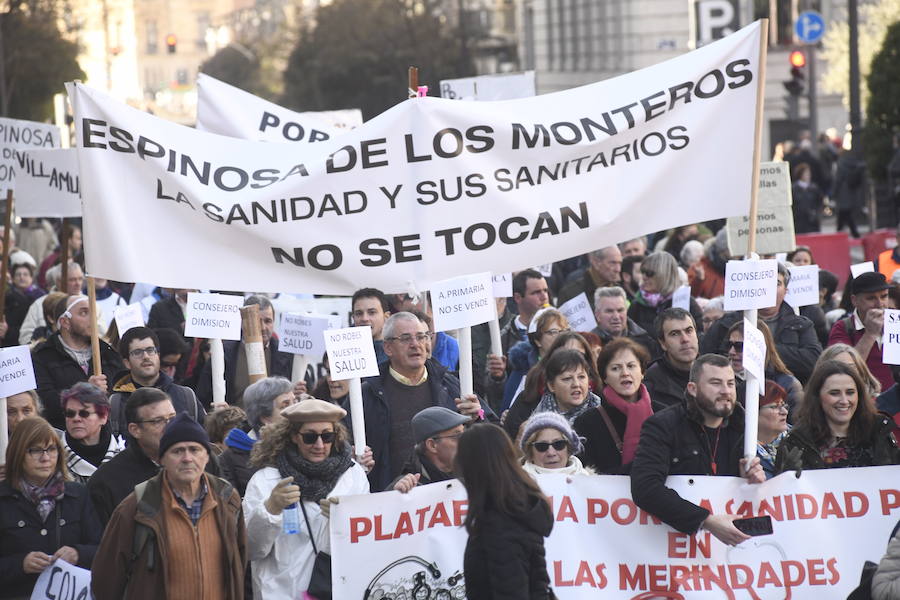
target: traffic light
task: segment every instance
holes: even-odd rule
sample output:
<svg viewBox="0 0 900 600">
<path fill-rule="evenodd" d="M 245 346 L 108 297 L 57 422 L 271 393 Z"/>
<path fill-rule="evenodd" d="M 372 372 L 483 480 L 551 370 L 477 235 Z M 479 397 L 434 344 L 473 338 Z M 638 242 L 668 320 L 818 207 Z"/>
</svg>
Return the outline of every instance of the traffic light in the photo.
<svg viewBox="0 0 900 600">
<path fill-rule="evenodd" d="M 791 65 L 790 74 L 790 80 L 783 83 L 786 90 L 793 96 L 799 96 L 804 93 L 806 86 L 804 67 L 806 66 L 806 56 L 802 51 L 797 50 L 790 52 L 789 61 Z"/>
<path fill-rule="evenodd" d="M 177 42 L 177 38 L 174 34 L 170 34 L 166 36 L 165 40 L 167 48 L 169 54 L 173 54 L 176 53 Z"/>
</svg>

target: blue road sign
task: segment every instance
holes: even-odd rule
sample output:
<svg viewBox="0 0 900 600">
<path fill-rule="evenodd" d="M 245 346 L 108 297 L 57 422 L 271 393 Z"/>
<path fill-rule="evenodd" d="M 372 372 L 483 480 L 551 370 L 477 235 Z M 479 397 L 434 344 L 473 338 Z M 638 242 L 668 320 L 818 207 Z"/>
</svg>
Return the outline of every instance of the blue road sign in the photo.
<svg viewBox="0 0 900 600">
<path fill-rule="evenodd" d="M 815 44 L 822 38 L 825 32 L 825 23 L 821 14 L 815 11 L 804 11 L 799 16 L 794 25 L 795 34 L 799 41 L 805 44 Z"/>
</svg>

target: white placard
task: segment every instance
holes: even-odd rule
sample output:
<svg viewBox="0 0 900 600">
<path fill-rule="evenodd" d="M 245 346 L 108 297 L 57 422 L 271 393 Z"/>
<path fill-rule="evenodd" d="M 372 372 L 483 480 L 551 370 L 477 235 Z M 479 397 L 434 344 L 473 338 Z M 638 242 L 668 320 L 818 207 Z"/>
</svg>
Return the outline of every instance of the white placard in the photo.
<svg viewBox="0 0 900 600">
<path fill-rule="evenodd" d="M 120 338 L 128 330 L 135 327 L 143 327 L 145 324 L 143 312 L 143 307 L 141 303 L 137 303 L 124 306 L 116 306 L 114 313 L 114 317 L 116 322 L 118 333 Z"/>
<path fill-rule="evenodd" d="M 465 78 L 444 80 L 440 81 L 440 94 L 442 98 L 461 100 L 491 101 L 498 100 L 507 100 L 530 97 L 535 95 L 535 74 L 533 70 L 520 73 L 496 74 Z"/>
<path fill-rule="evenodd" d="M 765 162 L 760 164 L 760 172 L 758 194 L 756 253 L 763 254 L 785 253 L 796 248 L 792 208 L 791 183 L 788 162 Z M 744 256 L 747 252 L 747 242 L 749 234 L 749 215 L 728 217 L 726 225 L 728 246 L 731 256 Z"/>
<path fill-rule="evenodd" d="M 242 297 L 222 294 L 198 293 L 190 292 L 188 298 L 185 327 L 185 337 L 215 338 L 226 340 L 241 340 L 241 317 L 240 310 L 244 301 Z"/>
<path fill-rule="evenodd" d="M 552 276 L 553 263 L 545 263 L 533 268 L 537 270 L 544 278 Z"/>
<path fill-rule="evenodd" d="M 680 308 L 688 311 L 690 310 L 691 290 L 690 286 L 682 286 L 677 288 L 673 294 L 672 301 L 672 308 Z"/>
<path fill-rule="evenodd" d="M 790 275 L 790 279 L 784 300 L 791 306 L 797 308 L 809 305 L 817 305 L 819 301 L 819 282 L 818 277 L 819 269 L 819 265 L 806 265 L 802 266 L 789 266 Z"/>
<path fill-rule="evenodd" d="M 4 348 L 0 348 L 0 397 L 7 397 L 24 391 L 36 389 L 36 385 L 30 349 L 29 345 L 21 345 Z"/>
<path fill-rule="evenodd" d="M 773 258 L 764 260 L 733 260 L 727 262 L 726 269 L 724 302 L 726 311 L 766 308 L 774 306 L 776 302 L 777 280 L 777 263 Z"/>
<path fill-rule="evenodd" d="M 62 559 L 57 559 L 40 574 L 33 589 L 30 600 L 54 600 L 75 599 L 79 600 L 92 598 L 91 587 L 91 571 L 71 564 Z"/>
<path fill-rule="evenodd" d="M 15 189 L 16 175 L 19 169 L 16 150 L 47 148 L 58 148 L 60 144 L 60 131 L 57 126 L 45 123 L 5 118 L 0 118 L 0 191 L 4 192 L 9 189 Z"/>
<path fill-rule="evenodd" d="M 757 329 L 756 325 L 744 318 L 744 336 L 742 362 L 744 369 L 752 374 L 760 383 L 759 387 L 760 395 L 764 395 L 766 344 L 762 332 Z"/>
<path fill-rule="evenodd" d="M 583 292 L 561 305 L 558 310 L 567 318 L 571 331 L 591 331 L 597 327 L 596 319 L 585 292 Z"/>
<path fill-rule="evenodd" d="M 900 364 L 900 310 L 890 309 L 884 309 L 884 319 L 882 345 L 882 362 L 888 364 Z"/>
<path fill-rule="evenodd" d="M 324 335 L 325 330 L 332 328 L 332 320 L 327 315 L 313 315 L 298 313 L 283 313 L 278 328 L 279 350 L 293 354 L 297 354 L 320 357 L 325 351 Z"/>
<path fill-rule="evenodd" d="M 479 273 L 437 282 L 430 289 L 433 306 L 433 316 L 435 331 L 445 331 L 478 325 L 496 318 L 496 305 L 494 299 L 491 273 Z"/>
<path fill-rule="evenodd" d="M 777 252 L 779 253 L 775 253 L 774 259 L 780 263 L 788 261 L 787 260 L 787 252 Z"/>
<path fill-rule="evenodd" d="M 374 376 L 379 374 L 370 325 L 324 331 L 324 339 L 329 363 L 331 379 L 342 380 Z"/>
<path fill-rule="evenodd" d="M 494 298 L 507 298 L 512 296 L 512 283 L 513 275 L 510 271 L 506 273 L 496 274 L 492 275 L 493 291 Z"/>
<path fill-rule="evenodd" d="M 64 218 L 81 216 L 80 182 L 76 150 L 72 148 L 52 149 L 25 150 L 16 152 L 16 215 L 20 217 L 47 217 Z"/>
<path fill-rule="evenodd" d="M 851 274 L 854 279 L 862 274 L 875 271 L 874 267 L 874 263 L 871 261 L 865 261 L 865 262 L 854 264 L 850 266 Z"/>
</svg>

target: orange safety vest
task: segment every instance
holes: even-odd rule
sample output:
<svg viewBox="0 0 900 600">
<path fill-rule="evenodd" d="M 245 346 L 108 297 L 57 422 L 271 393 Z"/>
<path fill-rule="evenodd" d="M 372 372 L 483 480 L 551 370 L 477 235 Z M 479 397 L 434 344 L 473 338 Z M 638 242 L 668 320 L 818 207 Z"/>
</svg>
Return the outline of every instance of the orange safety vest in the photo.
<svg viewBox="0 0 900 600">
<path fill-rule="evenodd" d="M 895 271 L 900 269 L 900 263 L 894 261 L 893 256 L 894 249 L 888 249 L 878 255 L 878 271 L 883 274 L 889 283 L 890 282 Z"/>
</svg>

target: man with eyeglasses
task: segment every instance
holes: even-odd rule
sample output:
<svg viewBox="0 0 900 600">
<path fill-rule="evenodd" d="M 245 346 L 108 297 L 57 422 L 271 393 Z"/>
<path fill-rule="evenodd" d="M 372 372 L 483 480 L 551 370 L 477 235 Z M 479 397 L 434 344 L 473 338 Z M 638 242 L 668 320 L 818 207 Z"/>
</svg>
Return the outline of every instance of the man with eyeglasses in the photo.
<svg viewBox="0 0 900 600">
<path fill-rule="evenodd" d="M 135 327 L 128 330 L 123 334 L 119 344 L 119 351 L 127 370 L 117 374 L 110 399 L 111 406 L 110 423 L 113 433 L 123 436 L 128 430 L 124 407 L 130 394 L 142 387 L 155 387 L 167 393 L 177 413 L 186 412 L 196 421 L 202 425 L 207 414 L 192 389 L 176 384 L 170 376 L 162 372 L 160 366 L 160 342 L 156 332 L 147 327 Z"/>
<path fill-rule="evenodd" d="M 165 427 L 176 415 L 171 399 L 165 392 L 153 387 L 142 387 L 128 395 L 123 412 L 130 438 L 126 449 L 101 466 L 88 481 L 88 490 L 101 523 L 105 527 L 116 507 L 140 483 L 156 475 L 159 471 L 158 457 L 159 443 Z"/>
<path fill-rule="evenodd" d="M 400 475 L 390 487 L 405 494 L 418 485 L 449 480 L 456 477 L 453 471 L 459 438 L 465 430 L 465 425 L 470 422 L 470 418 L 445 407 L 433 406 L 422 410 L 413 417 L 411 424 L 416 444 Z"/>
<path fill-rule="evenodd" d="M 91 348 L 91 324 L 88 297 L 81 295 L 69 295 L 57 303 L 52 313 L 59 329 L 46 340 L 35 347 L 32 356 L 37 389 L 44 407 L 44 416 L 56 429 L 65 429 L 65 423 L 59 397 L 61 391 L 70 388 L 78 382 L 88 382 L 107 392 L 108 384 L 123 367 L 122 359 L 105 341 L 99 340 L 102 375 L 93 375 L 93 362 Z"/>
<path fill-rule="evenodd" d="M 375 465 L 369 475 L 372 491 L 385 490 L 400 473 L 416 442 L 411 424 L 413 416 L 431 406 L 442 406 L 472 419 L 497 419 L 490 408 L 475 395 L 461 397 L 459 379 L 435 361 L 428 358 L 431 335 L 427 325 L 410 312 L 399 312 L 389 317 L 384 326 L 384 348 L 389 360 L 381 364 L 379 375 L 365 380 L 362 389 L 366 427 L 366 438 L 375 458 Z"/>
</svg>

